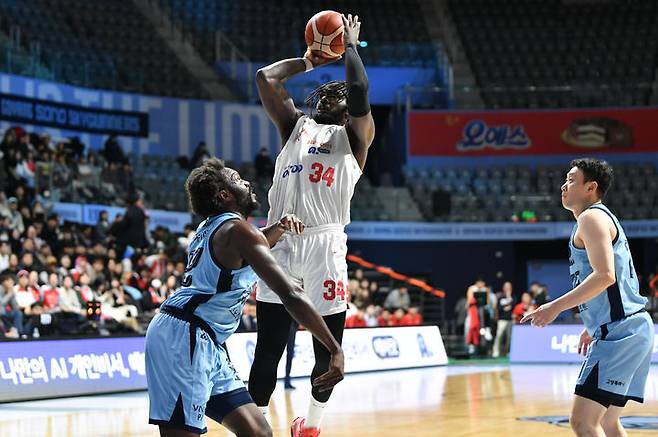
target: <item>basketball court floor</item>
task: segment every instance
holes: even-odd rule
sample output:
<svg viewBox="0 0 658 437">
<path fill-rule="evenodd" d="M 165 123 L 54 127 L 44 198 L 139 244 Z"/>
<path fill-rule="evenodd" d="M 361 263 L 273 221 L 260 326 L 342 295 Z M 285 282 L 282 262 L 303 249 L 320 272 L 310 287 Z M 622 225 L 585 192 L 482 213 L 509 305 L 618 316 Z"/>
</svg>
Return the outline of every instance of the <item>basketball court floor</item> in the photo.
<svg viewBox="0 0 658 437">
<path fill-rule="evenodd" d="M 576 365 L 479 365 L 457 366 L 452 366 L 348 375 L 335 390 L 325 415 L 322 437 L 357 436 L 379 437 L 424 436 L 571 436 L 566 419 L 569 413 L 573 388 L 580 367 Z M 0 404 L 0 437 L 18 436 L 25 437 L 158 436 L 157 428 L 147 424 L 148 402 L 146 392 L 3 404 Z M 297 390 L 284 391 L 281 383 L 277 386 L 271 408 L 275 436 L 288 436 L 291 419 L 306 412 L 309 384 L 306 379 L 294 380 Z M 653 365 L 647 389 L 645 405 L 630 402 L 626 412 L 629 436 L 658 436 L 658 367 Z M 221 426 L 209 421 L 209 436 L 229 436 Z"/>
</svg>

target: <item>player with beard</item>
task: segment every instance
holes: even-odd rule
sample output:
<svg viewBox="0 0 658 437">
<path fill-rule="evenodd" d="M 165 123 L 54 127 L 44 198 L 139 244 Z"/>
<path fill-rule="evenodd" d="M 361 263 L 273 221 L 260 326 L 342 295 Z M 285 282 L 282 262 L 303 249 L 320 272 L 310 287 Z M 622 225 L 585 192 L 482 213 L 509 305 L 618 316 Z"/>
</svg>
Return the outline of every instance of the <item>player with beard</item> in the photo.
<svg viewBox="0 0 658 437">
<path fill-rule="evenodd" d="M 221 423 L 238 436 L 271 436 L 272 432 L 264 417 L 257 408 L 229 360 L 223 343 L 237 329 L 244 304 L 256 284 L 257 275 L 280 297 L 286 309 L 331 351 L 331 360 L 326 372 L 312 382 L 319 391 L 329 390 L 343 378 L 343 356 L 341 348 L 318 313 L 313 308 L 301 289 L 289 280 L 270 252 L 270 247 L 287 231 L 298 235 L 305 229 L 300 220 L 290 214 L 260 231 L 245 219 L 259 205 L 249 183 L 243 180 L 235 170 L 225 167 L 222 161 L 212 158 L 191 172 L 186 182 L 186 189 L 193 211 L 204 219 L 189 246 L 188 262 L 180 289 L 166 300 L 149 326 L 146 337 L 146 372 L 150 403 L 149 422 L 159 426 L 162 437 L 191 437 L 206 432 L 205 415 Z"/>
<path fill-rule="evenodd" d="M 364 66 L 356 50 L 361 23 L 356 16 L 343 16 L 346 81 L 332 81 L 321 86 L 308 95 L 307 102 L 314 113 L 309 117 L 296 108 L 283 85 L 286 80 L 295 75 L 330 62 L 307 51 L 304 57 L 283 60 L 258 70 L 256 80 L 260 97 L 266 112 L 278 129 L 284 145 L 276 161 L 272 187 L 269 192 L 270 209 L 267 220 L 271 226 L 290 213 L 298 217 L 307 225 L 302 235 L 287 233 L 273 248 L 272 253 L 290 278 L 303 289 L 325 321 L 337 342 L 342 342 L 348 291 L 346 255 L 347 249 L 344 227 L 350 220 L 350 201 L 367 159 L 368 149 L 374 139 L 374 124 L 368 100 L 368 82 Z M 291 316 L 266 281 L 260 281 L 257 290 L 258 339 L 249 381 L 249 392 L 267 418 L 269 401 L 276 384 L 277 366 L 286 345 Z M 322 392 L 313 386 L 307 418 L 296 418 L 291 429 L 293 437 L 318 435 L 324 409 L 332 391 Z M 328 369 L 331 353 L 319 342 L 314 340 L 315 365 L 311 377 L 315 378 Z"/>
</svg>

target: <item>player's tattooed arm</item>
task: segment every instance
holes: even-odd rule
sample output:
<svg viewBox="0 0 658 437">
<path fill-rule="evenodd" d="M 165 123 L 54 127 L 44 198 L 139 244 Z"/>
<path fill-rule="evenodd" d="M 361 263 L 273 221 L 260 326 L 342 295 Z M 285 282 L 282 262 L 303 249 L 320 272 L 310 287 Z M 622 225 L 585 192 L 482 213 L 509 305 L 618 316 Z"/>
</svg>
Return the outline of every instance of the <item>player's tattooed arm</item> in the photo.
<svg viewBox="0 0 658 437">
<path fill-rule="evenodd" d="M 282 60 L 262 68 L 257 71 L 256 76 L 256 84 L 261 101 L 266 112 L 277 128 L 284 144 L 292 132 L 296 122 L 302 114 L 295 106 L 293 101 L 286 90 L 283 84 L 288 78 L 305 71 L 305 64 L 302 58 L 295 58 Z"/>
</svg>

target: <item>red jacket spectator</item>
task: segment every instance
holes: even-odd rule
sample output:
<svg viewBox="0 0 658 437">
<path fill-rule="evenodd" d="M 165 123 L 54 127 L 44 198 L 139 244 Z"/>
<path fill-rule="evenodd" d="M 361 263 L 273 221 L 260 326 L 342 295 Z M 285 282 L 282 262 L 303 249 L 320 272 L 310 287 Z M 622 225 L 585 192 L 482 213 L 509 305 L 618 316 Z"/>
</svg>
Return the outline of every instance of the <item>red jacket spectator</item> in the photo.
<svg viewBox="0 0 658 437">
<path fill-rule="evenodd" d="M 418 326 L 423 324 L 423 319 L 422 315 L 418 313 L 418 309 L 415 307 L 411 307 L 406 315 L 404 315 L 400 321 L 400 326 Z"/>
<path fill-rule="evenodd" d="M 346 319 L 346 323 L 345 324 L 346 328 L 354 328 L 367 327 L 366 322 L 364 318 L 363 317 L 363 312 L 359 310 L 358 312 Z"/>
<path fill-rule="evenodd" d="M 521 300 L 514 308 L 512 313 L 515 321 L 515 323 L 519 323 L 521 319 L 525 313 L 534 309 L 536 307 L 532 303 L 532 298 L 528 292 L 522 294 Z"/>
</svg>

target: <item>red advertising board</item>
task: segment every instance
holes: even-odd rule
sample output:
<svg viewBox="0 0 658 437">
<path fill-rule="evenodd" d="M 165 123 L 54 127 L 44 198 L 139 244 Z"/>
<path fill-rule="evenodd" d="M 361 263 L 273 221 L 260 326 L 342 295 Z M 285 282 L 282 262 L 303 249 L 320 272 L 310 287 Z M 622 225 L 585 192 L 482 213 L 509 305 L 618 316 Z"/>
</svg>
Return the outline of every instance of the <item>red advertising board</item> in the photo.
<svg viewBox="0 0 658 437">
<path fill-rule="evenodd" d="M 411 111 L 408 116 L 408 150 L 410 156 L 497 156 L 596 153 L 613 153 L 658 152 L 658 108 L 637 108 L 630 109 L 526 111 L 451 112 L 435 111 Z"/>
</svg>

